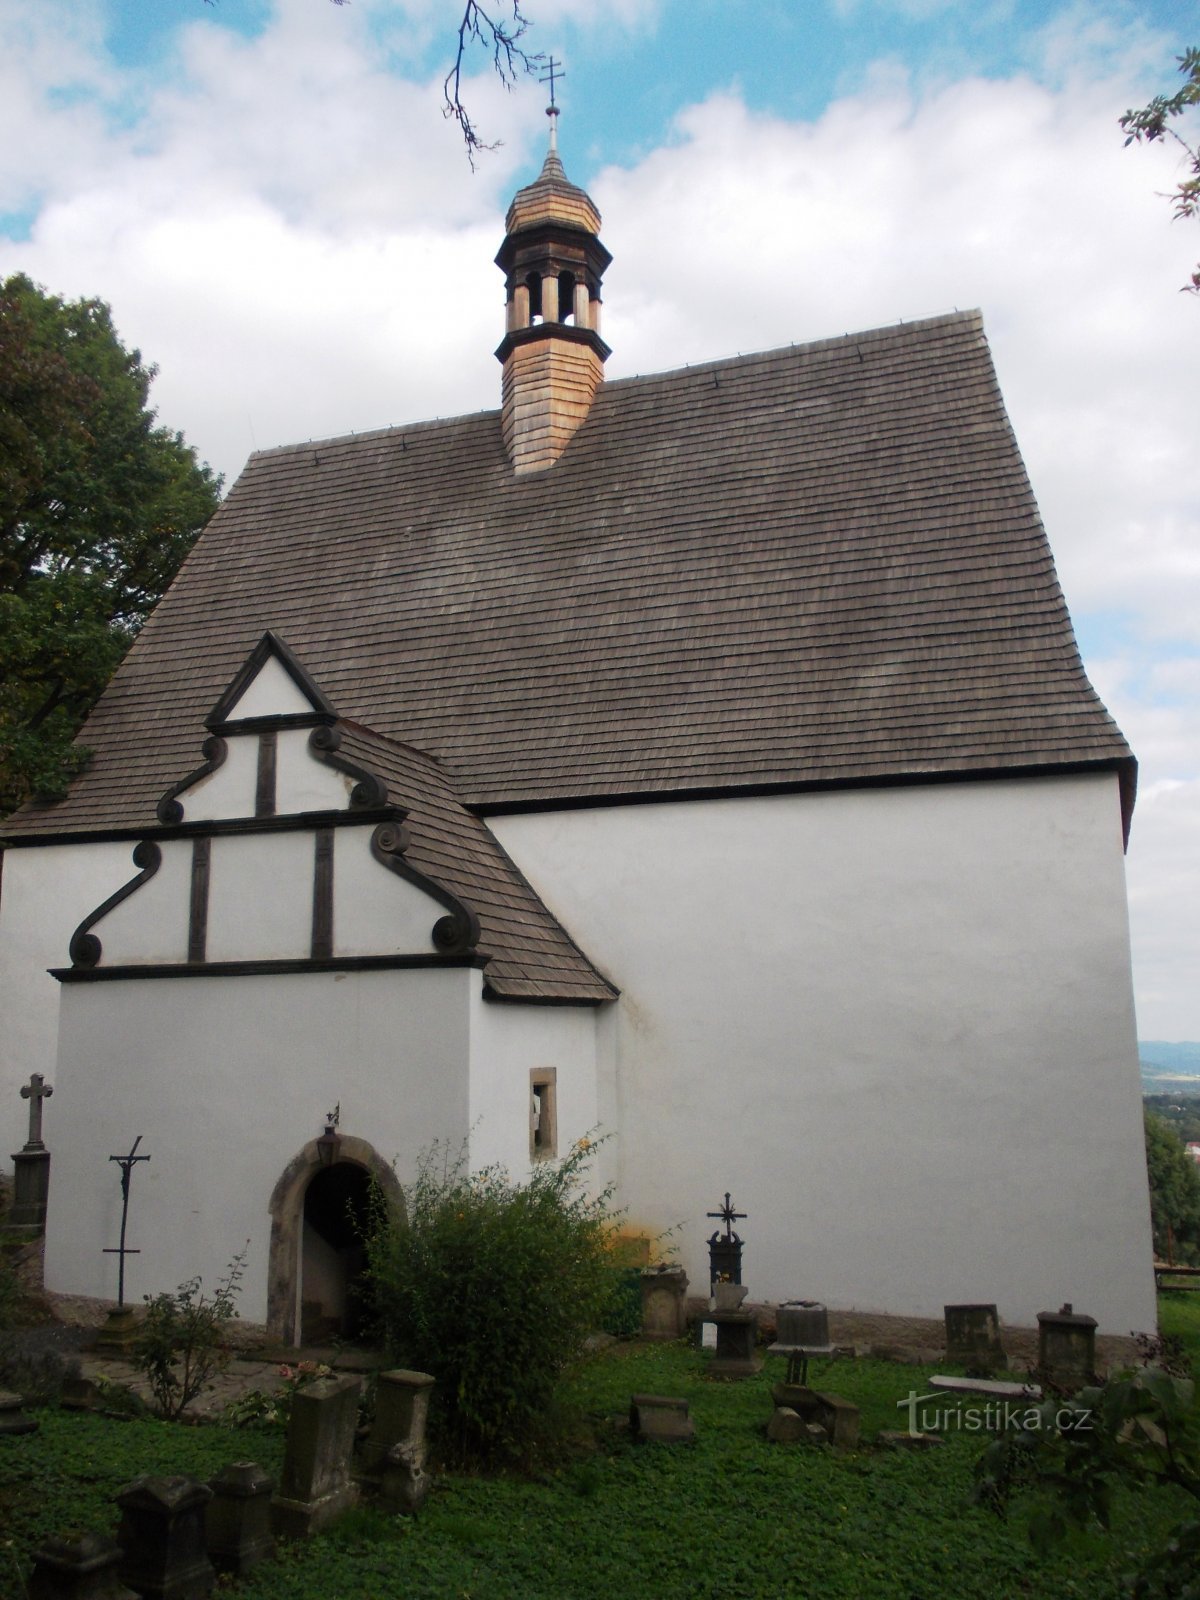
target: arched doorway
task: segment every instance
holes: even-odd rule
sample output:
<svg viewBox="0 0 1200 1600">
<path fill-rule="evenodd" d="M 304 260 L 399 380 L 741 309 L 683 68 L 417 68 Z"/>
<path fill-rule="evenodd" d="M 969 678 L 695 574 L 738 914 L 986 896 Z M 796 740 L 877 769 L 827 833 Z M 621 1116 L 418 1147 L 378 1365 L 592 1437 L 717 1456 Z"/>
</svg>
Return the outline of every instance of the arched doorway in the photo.
<svg viewBox="0 0 1200 1600">
<path fill-rule="evenodd" d="M 270 1197 L 271 1233 L 268 1285 L 268 1326 L 272 1334 L 287 1344 L 326 1343 L 333 1338 L 353 1338 L 361 1331 L 361 1298 L 358 1291 L 364 1264 L 361 1232 L 374 1187 L 393 1211 L 403 1215 L 403 1197 L 395 1174 L 367 1141 L 342 1134 L 334 1163 L 325 1165 L 316 1140 L 311 1141 L 289 1162 Z"/>
<path fill-rule="evenodd" d="M 363 1332 L 365 1311 L 364 1296 L 366 1256 L 365 1240 L 370 1221 L 371 1178 L 366 1170 L 354 1163 L 341 1161 L 312 1175 L 304 1194 L 301 1251 L 301 1345 L 324 1345 L 338 1339 L 355 1339 Z"/>
</svg>

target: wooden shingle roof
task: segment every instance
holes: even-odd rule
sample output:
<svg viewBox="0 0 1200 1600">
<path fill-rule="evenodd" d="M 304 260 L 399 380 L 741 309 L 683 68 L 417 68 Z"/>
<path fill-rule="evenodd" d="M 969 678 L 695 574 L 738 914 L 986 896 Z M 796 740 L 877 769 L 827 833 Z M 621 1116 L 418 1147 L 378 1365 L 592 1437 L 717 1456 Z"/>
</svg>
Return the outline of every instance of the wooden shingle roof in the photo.
<svg viewBox="0 0 1200 1600">
<path fill-rule="evenodd" d="M 434 756 L 463 804 L 483 810 L 705 793 L 1132 765 L 1128 747 L 1085 676 L 1032 493 L 1005 413 L 978 314 L 960 314 L 601 386 L 587 419 L 553 468 L 515 476 L 504 454 L 497 411 L 255 454 L 98 704 L 82 736 L 96 754 L 64 802 L 23 812 L 4 827 L 9 836 L 142 825 L 165 788 L 188 769 L 203 716 L 266 628 L 282 634 L 345 717 Z"/>
<path fill-rule="evenodd" d="M 616 998 L 617 991 L 594 967 L 542 902 L 482 820 L 463 809 L 438 764 L 420 752 L 381 738 L 370 730 L 341 722 L 339 752 L 385 781 L 389 802 L 406 810 L 404 830 L 410 840 L 403 854 L 408 862 L 467 905 L 477 915 L 481 929 L 476 952 L 485 959 L 485 992 L 498 999 L 598 1003 Z"/>
</svg>

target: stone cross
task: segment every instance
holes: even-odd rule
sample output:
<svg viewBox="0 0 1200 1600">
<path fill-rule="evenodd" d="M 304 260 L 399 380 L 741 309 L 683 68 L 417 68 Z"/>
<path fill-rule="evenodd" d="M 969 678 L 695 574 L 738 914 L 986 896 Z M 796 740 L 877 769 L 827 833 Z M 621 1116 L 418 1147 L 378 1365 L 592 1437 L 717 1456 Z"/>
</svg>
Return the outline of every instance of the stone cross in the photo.
<svg viewBox="0 0 1200 1600">
<path fill-rule="evenodd" d="M 29 1116 L 29 1134 L 25 1149 L 43 1149 L 42 1130 L 42 1101 L 53 1093 L 52 1086 L 45 1084 L 43 1075 L 39 1073 L 32 1073 L 30 1083 L 20 1088 L 21 1097 L 30 1101 Z"/>
</svg>

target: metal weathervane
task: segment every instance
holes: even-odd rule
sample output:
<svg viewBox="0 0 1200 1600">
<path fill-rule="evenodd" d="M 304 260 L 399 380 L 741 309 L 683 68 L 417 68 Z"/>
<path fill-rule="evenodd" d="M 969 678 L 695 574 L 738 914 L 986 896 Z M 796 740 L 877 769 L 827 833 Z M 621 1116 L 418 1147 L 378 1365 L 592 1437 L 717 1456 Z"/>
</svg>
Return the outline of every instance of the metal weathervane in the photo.
<svg viewBox="0 0 1200 1600">
<path fill-rule="evenodd" d="M 118 1163 L 121 1169 L 122 1210 L 120 1232 L 120 1242 L 118 1247 L 105 1247 L 103 1253 L 117 1254 L 119 1258 L 118 1310 L 124 1309 L 124 1289 L 125 1259 L 127 1255 L 141 1253 L 139 1249 L 128 1248 L 125 1244 L 130 1190 L 131 1172 L 136 1163 L 150 1160 L 151 1156 L 135 1154 L 143 1136 L 138 1135 L 128 1155 L 122 1156 L 111 1155 L 108 1160 Z"/>
</svg>

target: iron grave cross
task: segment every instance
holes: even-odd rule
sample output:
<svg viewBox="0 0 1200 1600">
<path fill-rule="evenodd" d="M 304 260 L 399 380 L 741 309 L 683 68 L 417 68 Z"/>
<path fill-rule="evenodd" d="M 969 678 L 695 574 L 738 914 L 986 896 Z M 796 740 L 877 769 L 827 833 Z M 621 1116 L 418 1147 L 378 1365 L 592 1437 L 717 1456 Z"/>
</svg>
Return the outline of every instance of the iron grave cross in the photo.
<svg viewBox="0 0 1200 1600">
<path fill-rule="evenodd" d="M 39 1150 L 43 1148 L 42 1132 L 43 1100 L 53 1094 L 52 1086 L 45 1084 L 43 1074 L 33 1073 L 29 1084 L 19 1088 L 21 1097 L 30 1101 L 29 1114 L 29 1135 L 25 1146 L 25 1150 Z"/>
<path fill-rule="evenodd" d="M 729 1192 L 725 1192 L 724 1203 L 720 1210 L 705 1214 L 709 1217 L 723 1221 L 725 1225 L 725 1237 L 727 1241 L 735 1237 L 732 1231 L 732 1223 L 736 1220 L 745 1220 L 747 1214 L 736 1212 L 732 1205 Z"/>
<path fill-rule="evenodd" d="M 119 1247 L 105 1247 L 102 1253 L 113 1253 L 119 1256 L 118 1311 L 124 1307 L 124 1289 L 125 1257 L 130 1254 L 141 1253 L 139 1249 L 127 1247 L 125 1243 L 129 1201 L 131 1173 L 135 1163 L 150 1160 L 151 1156 L 135 1154 L 143 1136 L 138 1135 L 127 1156 L 110 1156 L 109 1160 L 119 1164 L 121 1171 L 122 1208 Z"/>
</svg>

